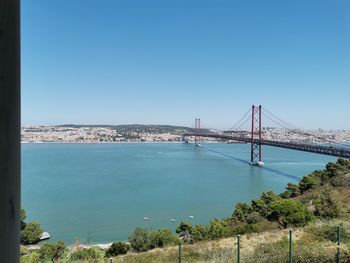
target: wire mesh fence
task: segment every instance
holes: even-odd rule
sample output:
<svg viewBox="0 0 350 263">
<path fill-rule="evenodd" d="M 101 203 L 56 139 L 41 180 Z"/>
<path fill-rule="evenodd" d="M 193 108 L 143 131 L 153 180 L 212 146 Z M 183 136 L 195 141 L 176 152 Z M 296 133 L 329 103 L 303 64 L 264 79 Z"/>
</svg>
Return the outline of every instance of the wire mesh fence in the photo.
<svg viewBox="0 0 350 263">
<path fill-rule="evenodd" d="M 309 227 L 302 239 L 296 233 L 295 239 L 292 231 L 285 232 L 285 234 L 281 239 L 271 243 L 262 242 L 255 246 L 253 250 L 249 250 L 249 240 L 240 240 L 239 236 L 230 244 L 226 246 L 213 242 L 209 245 L 205 242 L 202 247 L 187 245 L 183 246 L 179 246 L 179 257 L 178 262 L 215 262 L 224 263 L 228 262 L 239 263 L 324 263 L 343 263 L 350 262 L 350 257 L 349 246 L 344 243 L 350 243 L 350 227 L 331 225 L 322 225 L 318 226 Z M 310 236 L 315 235 L 316 239 L 311 241 Z"/>
</svg>

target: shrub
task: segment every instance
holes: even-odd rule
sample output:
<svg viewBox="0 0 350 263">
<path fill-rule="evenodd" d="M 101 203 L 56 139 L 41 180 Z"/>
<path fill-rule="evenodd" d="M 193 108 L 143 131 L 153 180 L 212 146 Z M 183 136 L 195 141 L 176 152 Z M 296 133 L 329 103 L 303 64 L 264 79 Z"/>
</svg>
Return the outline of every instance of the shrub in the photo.
<svg viewBox="0 0 350 263">
<path fill-rule="evenodd" d="M 57 241 L 59 242 L 50 243 L 46 243 L 41 246 L 38 250 L 40 260 L 44 261 L 45 260 L 51 260 L 53 263 L 58 257 L 62 257 L 67 250 L 67 249 L 63 241 Z"/>
<path fill-rule="evenodd" d="M 207 230 L 206 226 L 199 224 L 200 225 L 196 225 L 192 230 L 192 237 L 194 240 L 195 241 L 202 241 L 208 239 L 208 228 Z"/>
<path fill-rule="evenodd" d="M 270 211 L 267 218 L 271 221 L 276 221 L 280 223 L 285 228 L 291 225 L 294 226 L 304 226 L 313 219 L 312 215 L 310 212 L 301 202 L 290 199 L 282 199 L 271 203 L 269 207 Z"/>
<path fill-rule="evenodd" d="M 213 240 L 231 236 L 233 233 L 233 229 L 229 227 L 227 223 L 221 220 L 215 219 L 211 221 L 208 227 L 207 234 L 208 239 Z"/>
<path fill-rule="evenodd" d="M 148 230 L 147 229 L 137 228 L 136 228 L 132 235 L 129 237 L 129 241 L 132 248 L 135 252 L 141 252 L 146 251 L 150 249 L 150 234 Z"/>
<path fill-rule="evenodd" d="M 336 163 L 329 162 L 326 166 L 326 170 L 328 174 L 329 177 L 333 177 L 338 175 L 344 173 L 345 170 L 347 170 L 346 167 L 339 163 L 342 163 L 342 161 L 339 162 Z M 339 159 L 337 160 L 339 161 Z"/>
<path fill-rule="evenodd" d="M 266 217 L 269 211 L 268 208 L 269 204 L 275 201 L 280 199 L 280 197 L 271 191 L 267 191 L 269 192 L 263 192 L 260 197 L 260 199 L 253 199 L 252 202 L 252 210 L 253 210 L 260 213 L 263 217 Z M 247 214 L 244 216 L 247 217 Z"/>
<path fill-rule="evenodd" d="M 325 187 L 321 192 L 315 199 L 314 202 L 315 211 L 314 212 L 315 215 L 324 218 L 335 218 L 343 216 L 345 213 L 345 205 L 341 200 L 338 193 L 331 188 L 329 187 Z"/>
<path fill-rule="evenodd" d="M 272 191 L 267 191 L 269 192 L 264 192 L 262 193 L 260 199 L 265 202 L 264 203 L 268 205 L 275 201 L 279 200 L 281 198 Z"/>
<path fill-rule="evenodd" d="M 192 229 L 192 225 L 189 223 L 185 221 L 181 221 L 179 226 L 176 229 L 176 233 L 179 233 L 187 231 L 189 233 L 191 233 Z"/>
<path fill-rule="evenodd" d="M 43 231 L 41 228 L 40 224 L 39 224 L 36 222 L 29 222 L 21 232 L 20 231 L 21 237 L 21 242 L 24 244 L 34 244 L 41 240 L 40 239 L 40 238 Z"/>
<path fill-rule="evenodd" d="M 72 253 L 70 257 L 71 260 L 90 260 L 99 259 L 101 258 L 103 254 L 103 250 L 97 247 L 90 247 L 92 248 L 87 248 L 81 249 Z"/>
<path fill-rule="evenodd" d="M 286 189 L 290 194 L 290 197 L 296 197 L 300 195 L 301 194 L 299 186 L 295 184 L 289 183 L 288 182 Z"/>
<path fill-rule="evenodd" d="M 160 229 L 155 231 L 150 234 L 150 244 L 151 248 L 159 247 L 159 248 L 174 244 L 177 244 L 178 240 L 178 237 L 174 236 L 170 230 L 166 229 Z"/>
<path fill-rule="evenodd" d="M 263 220 L 264 219 L 260 214 L 259 212 L 254 211 L 252 212 L 246 216 L 246 222 L 249 224 L 255 224 Z"/>
<path fill-rule="evenodd" d="M 313 173 L 307 176 L 304 176 L 299 183 L 299 188 L 301 192 L 302 193 L 303 193 L 308 190 L 311 189 L 318 187 L 321 183 L 321 179 L 314 174 Z"/>
<path fill-rule="evenodd" d="M 126 254 L 129 250 L 130 248 L 129 244 L 123 243 L 125 242 L 116 242 L 112 243 L 106 251 L 105 256 L 108 257 L 114 257 L 120 255 Z"/>
<path fill-rule="evenodd" d="M 240 221 L 244 222 L 246 220 L 246 216 L 251 212 L 252 212 L 252 207 L 245 203 L 241 202 L 236 204 L 235 209 L 233 215 L 233 217 L 237 218 Z"/>
</svg>

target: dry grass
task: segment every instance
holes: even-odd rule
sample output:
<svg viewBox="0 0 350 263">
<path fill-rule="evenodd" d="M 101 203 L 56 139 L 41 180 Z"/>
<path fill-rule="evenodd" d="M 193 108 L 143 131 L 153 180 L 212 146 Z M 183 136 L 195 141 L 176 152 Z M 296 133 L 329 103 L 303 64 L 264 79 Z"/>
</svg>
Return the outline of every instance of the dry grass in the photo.
<svg viewBox="0 0 350 263">
<path fill-rule="evenodd" d="M 200 263 L 215 262 L 223 263 L 226 262 L 235 262 L 237 255 L 237 238 L 235 237 L 213 241 L 206 241 L 200 242 L 190 245 L 182 245 L 182 262 Z M 129 263 L 133 262 L 142 263 L 165 262 L 167 263 L 178 262 L 178 246 L 161 249 L 156 249 L 146 252 L 136 254 L 132 253 L 114 258 L 113 262 L 118 262 Z M 277 231 L 261 233 L 257 234 L 257 233 L 242 235 L 240 239 L 242 259 L 250 257 L 259 245 L 276 242 L 284 238 L 288 237 L 288 230 L 283 230 Z M 297 228 L 293 233 L 294 240 L 298 240 L 303 236 L 303 231 Z"/>
</svg>

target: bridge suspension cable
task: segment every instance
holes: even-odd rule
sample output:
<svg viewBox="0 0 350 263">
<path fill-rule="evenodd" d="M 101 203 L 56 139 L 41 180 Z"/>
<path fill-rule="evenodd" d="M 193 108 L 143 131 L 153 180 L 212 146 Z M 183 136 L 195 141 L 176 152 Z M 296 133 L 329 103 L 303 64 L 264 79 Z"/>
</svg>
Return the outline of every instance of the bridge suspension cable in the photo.
<svg viewBox="0 0 350 263">
<path fill-rule="evenodd" d="M 344 148 L 344 147 L 349 148 L 350 148 L 350 146 L 345 144 L 342 144 L 330 139 L 326 138 L 323 136 L 316 136 L 316 135 L 309 132 L 303 130 L 283 120 L 272 113 L 265 108 L 263 108 L 263 112 L 262 113 L 264 117 L 265 117 L 274 123 L 288 131 L 293 132 L 300 135 L 305 136 L 313 137 L 321 142 L 325 142 L 328 143 Z"/>
<path fill-rule="evenodd" d="M 249 108 L 247 112 L 242 116 L 236 124 L 229 129 L 228 130 L 232 131 L 236 131 L 238 130 L 244 125 L 251 119 L 251 109 Z"/>
</svg>

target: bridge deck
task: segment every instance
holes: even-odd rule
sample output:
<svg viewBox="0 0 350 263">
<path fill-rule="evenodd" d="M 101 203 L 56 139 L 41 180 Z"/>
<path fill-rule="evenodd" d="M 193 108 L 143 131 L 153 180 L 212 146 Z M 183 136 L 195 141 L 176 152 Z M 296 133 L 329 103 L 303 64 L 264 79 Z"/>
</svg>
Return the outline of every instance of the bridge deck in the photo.
<svg viewBox="0 0 350 263">
<path fill-rule="evenodd" d="M 290 142 L 283 142 L 279 141 L 267 140 L 262 139 L 261 142 L 262 145 L 267 145 L 277 147 L 290 149 L 327 155 L 345 158 L 350 158 L 350 150 L 338 147 L 330 146 L 316 145 L 304 143 Z M 242 137 L 227 135 L 220 134 L 200 133 L 194 134 L 196 133 L 187 133 L 182 136 L 195 136 L 213 138 L 228 140 L 232 140 L 241 142 L 250 143 L 251 139 L 246 137 Z M 257 143 L 261 143 L 259 139 L 253 140 Z"/>
</svg>

